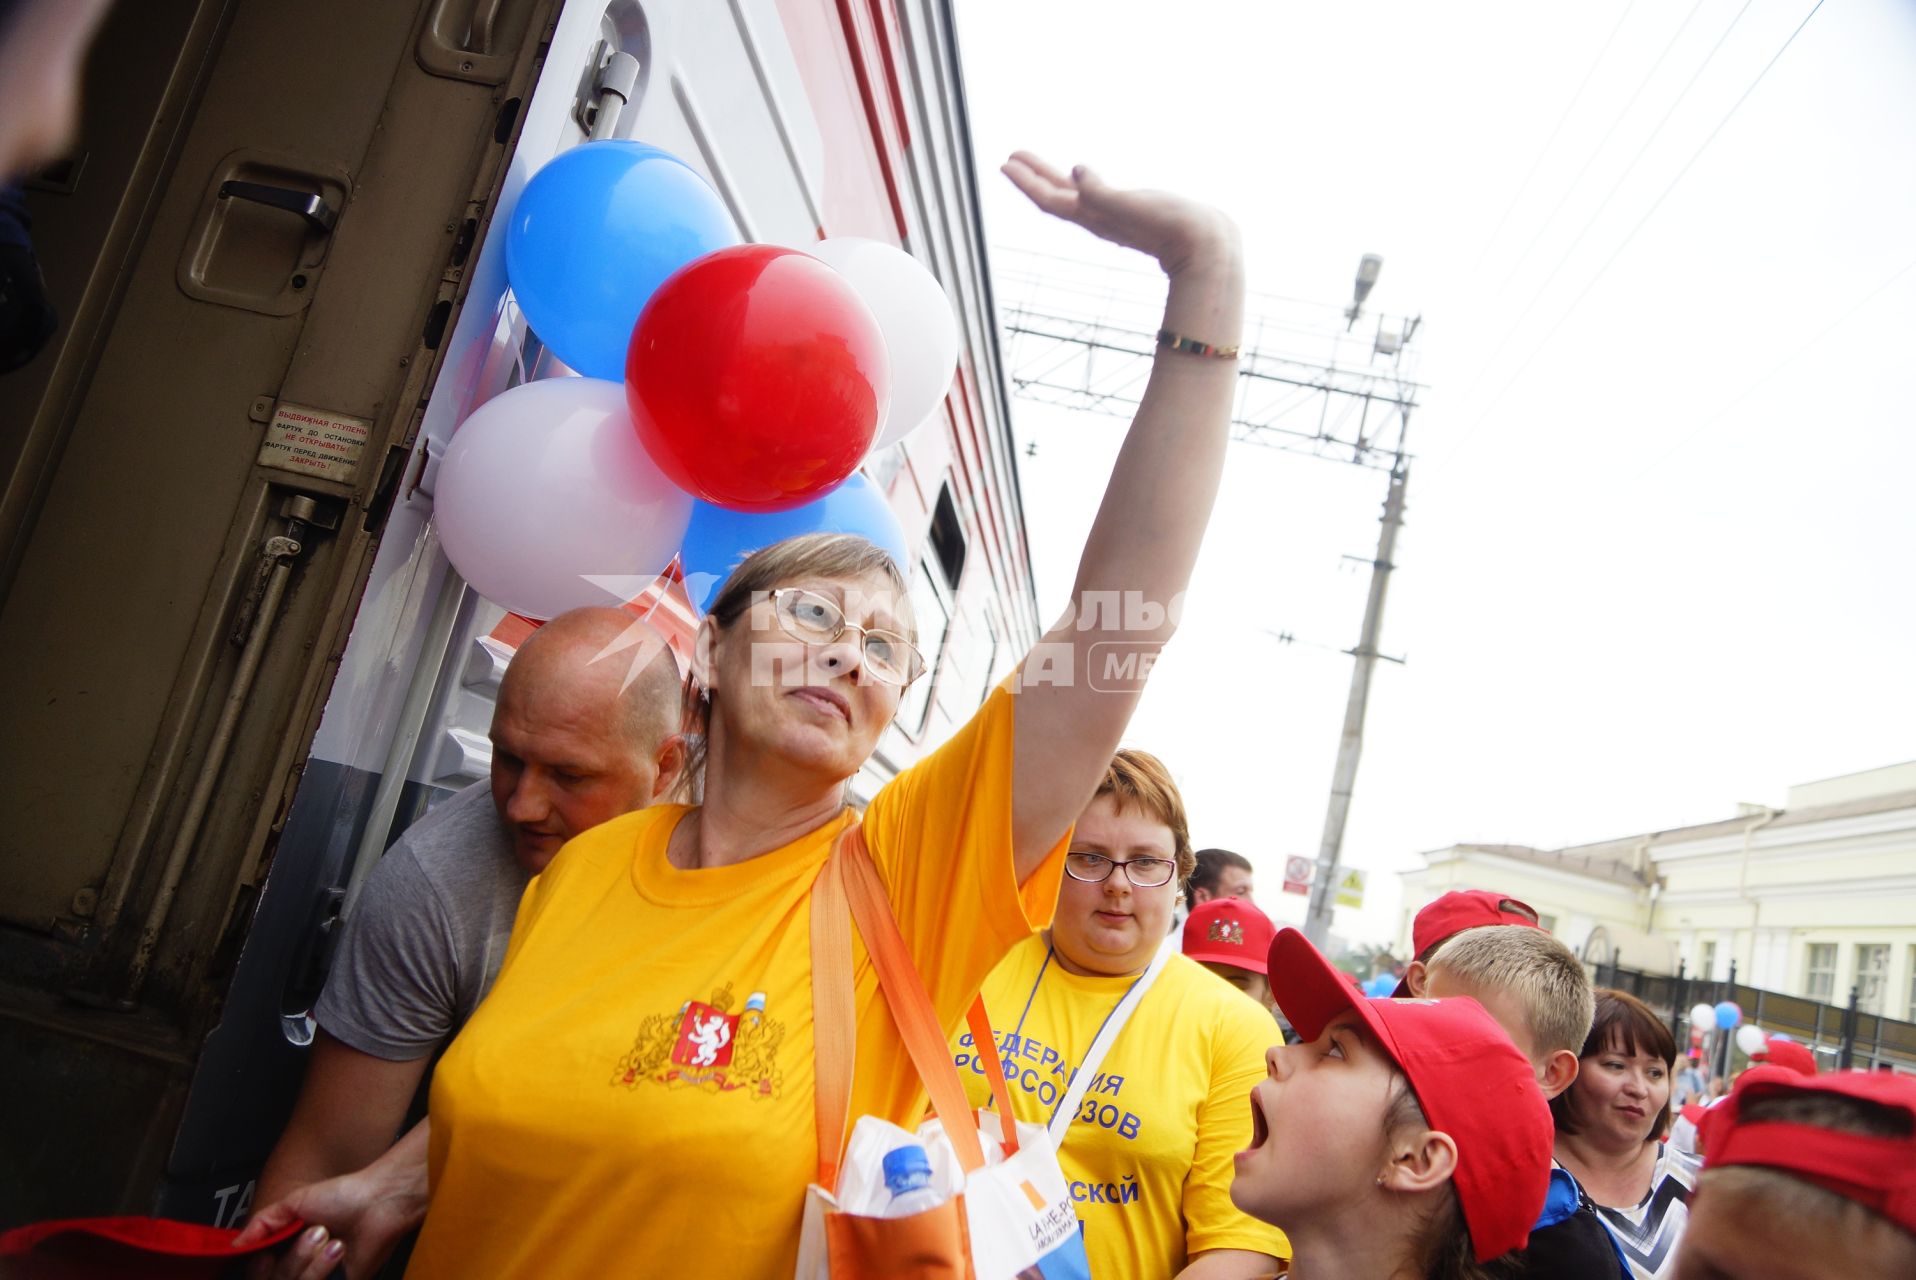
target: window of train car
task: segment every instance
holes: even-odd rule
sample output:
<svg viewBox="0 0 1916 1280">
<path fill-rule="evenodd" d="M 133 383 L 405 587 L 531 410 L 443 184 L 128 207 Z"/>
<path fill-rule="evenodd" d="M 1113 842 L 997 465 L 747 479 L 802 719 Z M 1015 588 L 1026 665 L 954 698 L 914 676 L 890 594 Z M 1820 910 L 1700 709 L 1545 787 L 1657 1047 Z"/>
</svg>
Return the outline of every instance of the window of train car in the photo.
<svg viewBox="0 0 1916 1280">
<path fill-rule="evenodd" d="M 1000 642 L 998 613 L 994 603 L 987 600 L 981 614 L 982 633 L 976 640 L 976 646 L 983 659 L 976 670 L 977 688 L 974 705 L 981 705 L 992 689 L 1001 646 Z"/>
<path fill-rule="evenodd" d="M 926 674 L 908 688 L 902 700 L 894 723 L 914 741 L 923 732 L 932 703 L 931 694 L 938 680 L 951 620 L 948 590 L 937 578 L 928 560 L 921 560 L 911 581 L 911 596 L 918 629 L 918 646 L 926 662 Z"/>
</svg>

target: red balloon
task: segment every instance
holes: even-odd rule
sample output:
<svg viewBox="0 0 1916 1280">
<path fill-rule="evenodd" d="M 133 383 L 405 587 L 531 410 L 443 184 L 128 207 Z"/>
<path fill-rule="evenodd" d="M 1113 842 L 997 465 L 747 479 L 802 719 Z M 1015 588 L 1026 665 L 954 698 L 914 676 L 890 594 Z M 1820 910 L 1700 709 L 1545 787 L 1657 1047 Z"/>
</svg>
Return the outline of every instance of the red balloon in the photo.
<svg viewBox="0 0 1916 1280">
<path fill-rule="evenodd" d="M 625 386 L 635 428 L 648 454 L 675 484 L 710 503 L 735 510 L 765 512 L 793 508 L 829 492 L 852 474 L 868 451 L 889 404 L 890 364 L 877 321 L 852 287 L 831 267 L 803 252 L 766 245 L 745 245 L 718 250 L 683 267 L 658 288 L 640 315 L 628 352 Z"/>
</svg>

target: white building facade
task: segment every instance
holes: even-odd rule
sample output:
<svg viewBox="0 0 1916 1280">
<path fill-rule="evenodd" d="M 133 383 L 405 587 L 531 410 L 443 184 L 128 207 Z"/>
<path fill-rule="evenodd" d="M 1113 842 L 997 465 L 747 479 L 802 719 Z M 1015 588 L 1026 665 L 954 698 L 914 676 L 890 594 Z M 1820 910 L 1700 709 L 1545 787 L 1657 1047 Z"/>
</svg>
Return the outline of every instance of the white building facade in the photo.
<svg viewBox="0 0 1916 1280">
<path fill-rule="evenodd" d="M 1733 819 L 1555 851 L 1504 845 L 1456 845 L 1424 855 L 1425 867 L 1404 874 L 1406 913 L 1401 932 L 1406 947 L 1414 912 L 1450 888 L 1493 888 L 1537 907 L 1554 933 L 1587 959 L 1655 972 L 1674 972 L 1679 963 L 1693 976 L 1726 980 L 1734 962 L 1738 982 L 1843 1006 L 1856 986 L 1862 1010 L 1916 1023 L 1916 761 L 1793 787 L 1782 809 L 1748 805 Z"/>
</svg>

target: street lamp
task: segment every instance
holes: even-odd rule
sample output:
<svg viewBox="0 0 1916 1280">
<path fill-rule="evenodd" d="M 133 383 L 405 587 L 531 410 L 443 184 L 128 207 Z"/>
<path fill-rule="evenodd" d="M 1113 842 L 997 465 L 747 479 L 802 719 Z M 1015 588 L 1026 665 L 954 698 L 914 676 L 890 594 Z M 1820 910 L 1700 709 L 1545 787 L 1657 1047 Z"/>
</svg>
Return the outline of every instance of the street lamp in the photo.
<svg viewBox="0 0 1916 1280">
<path fill-rule="evenodd" d="M 1361 258 L 1356 277 L 1352 305 L 1346 310 L 1347 332 L 1353 329 L 1362 307 L 1377 280 L 1384 259 L 1378 254 L 1365 254 Z"/>
</svg>

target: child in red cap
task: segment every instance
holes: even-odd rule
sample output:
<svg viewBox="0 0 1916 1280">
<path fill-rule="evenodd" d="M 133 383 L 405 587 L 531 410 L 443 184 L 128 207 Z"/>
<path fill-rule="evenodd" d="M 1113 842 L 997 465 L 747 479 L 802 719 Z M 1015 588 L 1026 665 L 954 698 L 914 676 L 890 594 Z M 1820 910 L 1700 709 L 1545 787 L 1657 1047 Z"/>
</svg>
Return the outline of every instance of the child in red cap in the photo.
<svg viewBox="0 0 1916 1280">
<path fill-rule="evenodd" d="M 1544 1203 L 1551 1159 L 1552 1123 L 1530 1064 L 1476 1000 L 1368 1000 L 1351 988 L 1296 929 L 1283 929 L 1272 944 L 1267 966 L 1275 998 L 1305 1043 L 1268 1050 L 1268 1077 L 1252 1091 L 1253 1141 L 1237 1158 L 1231 1198 L 1242 1210 L 1284 1228 L 1293 1250 L 1293 1280 L 1377 1280 L 1408 1275 L 1459 1280 L 1484 1276 L 1479 1266 L 1523 1245 Z"/>
<path fill-rule="evenodd" d="M 1794 1280 L 1856 1280 L 1916 1276 L 1916 1079 L 1888 1073 L 1845 1072 L 1812 1077 L 1763 1066 L 1746 1073 L 1728 1098 L 1708 1111 L 1701 1122 L 1705 1162 L 1680 1248 L 1674 1280 L 1763 1280 L 1786 1274 Z"/>
<path fill-rule="evenodd" d="M 1423 996 L 1428 965 L 1439 948 L 1452 937 L 1467 930 L 1490 926 L 1542 927 L 1537 911 L 1524 902 L 1493 890 L 1457 890 L 1445 894 L 1418 911 L 1413 924 L 1413 958 L 1393 994 L 1398 997 Z"/>
<path fill-rule="evenodd" d="M 1206 901 L 1192 910 L 1182 930 L 1181 953 L 1232 984 L 1268 1010 L 1272 1002 L 1266 969 L 1267 957 L 1276 928 L 1267 916 L 1248 899 L 1222 898 Z"/>
</svg>

